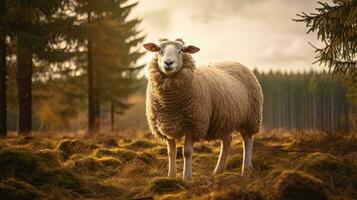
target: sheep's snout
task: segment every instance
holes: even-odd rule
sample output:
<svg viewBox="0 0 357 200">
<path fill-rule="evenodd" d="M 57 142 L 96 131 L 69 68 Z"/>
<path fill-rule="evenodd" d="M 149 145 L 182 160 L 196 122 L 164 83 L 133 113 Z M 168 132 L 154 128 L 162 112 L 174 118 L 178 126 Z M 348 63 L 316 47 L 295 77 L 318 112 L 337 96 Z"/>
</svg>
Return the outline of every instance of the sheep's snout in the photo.
<svg viewBox="0 0 357 200">
<path fill-rule="evenodd" d="M 162 72 L 166 74 L 171 74 L 176 72 L 177 70 L 177 63 L 175 61 L 171 60 L 167 61 L 166 59 L 162 64 Z"/>
<path fill-rule="evenodd" d="M 173 65 L 175 62 L 169 59 L 168 59 L 164 61 L 165 66 L 164 64 L 164 70 L 169 72 L 170 71 L 174 70 L 174 66 Z"/>
<path fill-rule="evenodd" d="M 175 62 L 170 59 L 167 59 L 163 62 L 167 65 L 165 66 L 170 66 Z"/>
</svg>

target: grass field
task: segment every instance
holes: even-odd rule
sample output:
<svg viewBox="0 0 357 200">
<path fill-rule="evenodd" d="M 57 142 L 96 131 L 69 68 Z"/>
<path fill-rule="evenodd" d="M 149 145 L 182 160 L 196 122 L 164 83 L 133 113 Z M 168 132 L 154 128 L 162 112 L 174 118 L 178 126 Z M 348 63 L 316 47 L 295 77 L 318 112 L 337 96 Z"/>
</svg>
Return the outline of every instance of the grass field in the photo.
<svg viewBox="0 0 357 200">
<path fill-rule="evenodd" d="M 0 140 L 0 199 L 9 199 L 117 199 L 247 199 L 357 199 L 357 140 L 355 136 L 333 137 L 328 137 L 321 134 L 312 134 L 300 135 L 285 133 L 265 133 L 255 138 L 253 158 L 254 173 L 249 177 L 241 177 L 242 145 L 239 136 L 234 137 L 232 148 L 225 173 L 215 176 L 211 175 L 218 158 L 220 144 L 216 142 L 203 142 L 195 144 L 193 159 L 193 165 L 194 183 L 184 183 L 180 178 L 174 179 L 165 179 L 167 172 L 166 145 L 145 134 L 110 136 L 98 136 L 91 138 L 76 136 L 40 136 L 12 137 Z M 178 176 L 181 176 L 182 168 L 181 145 L 178 151 Z"/>
</svg>

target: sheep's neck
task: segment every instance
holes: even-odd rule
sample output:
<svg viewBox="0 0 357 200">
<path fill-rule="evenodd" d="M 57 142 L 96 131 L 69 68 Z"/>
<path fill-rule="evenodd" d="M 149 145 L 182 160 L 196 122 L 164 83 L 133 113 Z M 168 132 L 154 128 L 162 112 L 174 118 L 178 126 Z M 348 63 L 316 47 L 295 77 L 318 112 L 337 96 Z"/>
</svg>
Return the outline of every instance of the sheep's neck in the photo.
<svg viewBox="0 0 357 200">
<path fill-rule="evenodd" d="M 150 76 L 153 77 L 149 80 L 150 87 L 154 87 L 154 98 L 166 105 L 175 105 L 175 107 L 179 106 L 183 106 L 190 102 L 191 102 L 192 96 L 193 69 L 183 69 L 180 73 L 173 77 L 169 78 L 165 77 L 161 74 L 155 74 L 158 76 Z M 177 105 L 181 103 L 183 105 Z"/>
</svg>

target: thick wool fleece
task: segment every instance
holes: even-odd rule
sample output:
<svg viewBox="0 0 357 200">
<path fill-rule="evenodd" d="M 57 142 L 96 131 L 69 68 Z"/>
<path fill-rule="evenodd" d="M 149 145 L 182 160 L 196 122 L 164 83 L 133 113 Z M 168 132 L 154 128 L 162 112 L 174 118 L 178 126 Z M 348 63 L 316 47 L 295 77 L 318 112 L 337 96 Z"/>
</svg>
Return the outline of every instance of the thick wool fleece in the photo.
<svg viewBox="0 0 357 200">
<path fill-rule="evenodd" d="M 161 139 L 173 138 L 178 139 L 187 134 L 191 134 L 195 140 L 205 140 L 222 139 L 233 132 L 239 132 L 243 135 L 252 135 L 259 132 L 262 119 L 262 111 L 263 97 L 260 85 L 252 72 L 244 66 L 238 63 L 223 63 L 205 66 L 196 68 L 192 57 L 188 54 L 184 54 L 184 62 L 182 70 L 176 74 L 168 77 L 159 70 L 158 63 L 158 56 L 156 55 L 149 65 L 149 78 L 146 96 L 146 109 L 147 119 L 151 130 L 154 135 Z"/>
</svg>

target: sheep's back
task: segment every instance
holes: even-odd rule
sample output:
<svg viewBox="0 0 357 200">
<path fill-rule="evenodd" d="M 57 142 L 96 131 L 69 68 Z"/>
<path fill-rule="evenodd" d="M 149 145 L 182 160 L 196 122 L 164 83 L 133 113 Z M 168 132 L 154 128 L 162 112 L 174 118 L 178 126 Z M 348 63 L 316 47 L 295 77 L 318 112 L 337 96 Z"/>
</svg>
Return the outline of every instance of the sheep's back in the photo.
<svg viewBox="0 0 357 200">
<path fill-rule="evenodd" d="M 210 114 L 210 122 L 207 135 L 204 138 L 211 139 L 219 139 L 232 132 L 237 131 L 244 132 L 244 128 L 246 127 L 247 121 L 251 121 L 251 112 L 258 109 L 251 107 L 261 107 L 261 105 L 251 105 L 253 100 L 253 104 L 262 104 L 260 86 L 252 72 L 244 66 L 238 63 L 230 63 L 226 62 L 224 63 L 211 64 L 207 66 L 198 67 L 196 71 L 197 76 L 196 77 L 198 84 L 202 87 L 208 87 L 207 91 L 208 91 L 207 97 L 211 99 L 212 110 Z M 260 118 L 262 114 L 258 114 Z"/>
</svg>

